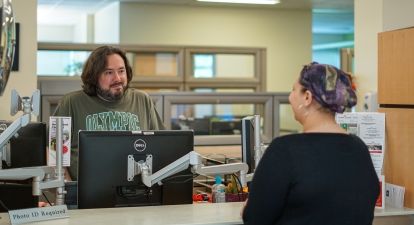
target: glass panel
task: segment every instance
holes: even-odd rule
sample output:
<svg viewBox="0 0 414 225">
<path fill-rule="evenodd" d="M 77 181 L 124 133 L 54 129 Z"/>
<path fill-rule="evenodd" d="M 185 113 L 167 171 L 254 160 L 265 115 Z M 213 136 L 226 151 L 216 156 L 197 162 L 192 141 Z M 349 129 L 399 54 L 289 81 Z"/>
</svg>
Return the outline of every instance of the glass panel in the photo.
<svg viewBox="0 0 414 225">
<path fill-rule="evenodd" d="M 252 78 L 256 75 L 254 73 L 255 63 L 255 56 L 251 54 L 192 54 L 193 62 L 193 77 L 198 78 Z"/>
<path fill-rule="evenodd" d="M 280 131 L 280 136 L 288 134 L 290 134 L 302 132 L 302 127 L 299 122 L 295 121 L 294 114 L 290 105 L 291 104 L 280 104 L 280 119 L 279 117 L 280 123 L 279 127 Z"/>
<path fill-rule="evenodd" d="M 85 62 L 90 53 L 89 51 L 69 51 L 47 50 L 39 50 L 37 53 L 37 75 L 48 76 L 80 76 L 82 72 L 83 63 Z"/>
<path fill-rule="evenodd" d="M 178 53 L 164 52 L 153 53 L 149 53 L 143 52 L 145 53 L 128 53 L 127 56 L 132 64 L 133 70 L 135 76 L 178 76 Z"/>
<path fill-rule="evenodd" d="M 250 88 L 241 88 L 237 89 L 227 88 L 195 88 L 191 90 L 194 92 L 200 93 L 203 92 L 223 92 L 230 93 L 234 92 L 253 93 L 254 91 L 254 89 Z"/>
<path fill-rule="evenodd" d="M 246 116 L 257 114 L 260 114 L 263 118 L 264 105 L 258 104 L 173 104 L 171 108 L 171 128 L 175 130 L 186 130 L 193 129 L 196 135 L 226 135 L 233 134 L 241 135 L 241 119 Z"/>
<path fill-rule="evenodd" d="M 199 78 L 210 78 L 214 77 L 215 71 L 214 72 L 215 66 L 215 58 L 213 54 L 195 54 L 194 57 L 194 77 Z"/>
<path fill-rule="evenodd" d="M 138 89 L 148 93 L 166 92 L 177 92 L 178 90 L 179 89 L 171 88 L 136 88 Z"/>
</svg>

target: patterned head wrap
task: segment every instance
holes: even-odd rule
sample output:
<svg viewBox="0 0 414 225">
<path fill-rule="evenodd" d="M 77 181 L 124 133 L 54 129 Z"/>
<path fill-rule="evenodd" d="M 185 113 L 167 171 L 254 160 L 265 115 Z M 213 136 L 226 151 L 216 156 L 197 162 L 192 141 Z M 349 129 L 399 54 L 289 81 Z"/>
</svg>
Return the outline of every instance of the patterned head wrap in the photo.
<svg viewBox="0 0 414 225">
<path fill-rule="evenodd" d="M 357 103 L 357 99 L 351 77 L 350 75 L 340 70 L 333 66 L 324 64 L 319 64 L 316 62 L 312 62 L 311 64 L 305 65 L 300 74 L 299 83 L 306 89 L 310 91 L 317 102 L 323 107 L 328 109 L 333 112 L 343 113 L 345 109 L 353 107 Z"/>
</svg>

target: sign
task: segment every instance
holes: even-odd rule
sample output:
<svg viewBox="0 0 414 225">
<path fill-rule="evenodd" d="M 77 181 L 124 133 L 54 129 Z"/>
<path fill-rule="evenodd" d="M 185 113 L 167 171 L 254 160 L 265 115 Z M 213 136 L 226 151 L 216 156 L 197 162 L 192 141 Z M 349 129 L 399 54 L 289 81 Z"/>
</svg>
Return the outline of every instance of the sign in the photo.
<svg viewBox="0 0 414 225">
<path fill-rule="evenodd" d="M 56 135 L 56 127 L 57 119 L 62 119 L 63 132 L 62 135 L 62 153 L 63 159 L 62 163 L 64 167 L 69 167 L 70 165 L 70 158 L 71 150 L 70 152 L 71 142 L 71 117 L 50 117 L 49 122 L 49 134 L 48 157 L 48 161 L 47 165 L 50 166 L 56 166 L 56 149 L 57 145 L 56 140 L 57 140 Z"/>
<path fill-rule="evenodd" d="M 385 113 L 369 112 L 360 112 L 358 113 L 345 113 L 336 115 L 336 122 L 349 133 L 360 137 L 362 141 L 366 144 L 370 153 L 373 164 L 377 174 L 380 177 L 382 174 L 383 163 L 385 148 Z"/>
<path fill-rule="evenodd" d="M 57 206 L 44 207 L 36 208 L 32 208 L 17 210 L 11 210 L 8 212 L 10 219 L 11 225 L 23 224 L 32 222 L 50 220 L 56 219 L 67 218 L 69 217 L 68 212 L 67 206 L 65 205 L 61 205 Z"/>
</svg>

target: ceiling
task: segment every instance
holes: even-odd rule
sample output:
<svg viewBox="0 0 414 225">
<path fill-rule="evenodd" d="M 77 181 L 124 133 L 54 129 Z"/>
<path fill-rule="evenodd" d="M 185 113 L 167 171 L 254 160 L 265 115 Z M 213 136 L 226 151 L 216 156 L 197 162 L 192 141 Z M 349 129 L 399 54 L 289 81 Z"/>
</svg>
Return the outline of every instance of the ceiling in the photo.
<svg viewBox="0 0 414 225">
<path fill-rule="evenodd" d="M 264 8 L 293 9 L 313 9 L 313 32 L 327 34 L 349 34 L 354 32 L 354 0 L 281 0 L 281 4 L 271 5 L 253 5 L 213 3 L 198 2 L 195 0 L 38 0 L 38 24 L 69 24 L 78 18 L 80 14 L 91 14 L 112 3 L 117 2 L 135 2 L 140 3 L 163 4 L 194 5 L 201 6 L 214 6 Z"/>
</svg>

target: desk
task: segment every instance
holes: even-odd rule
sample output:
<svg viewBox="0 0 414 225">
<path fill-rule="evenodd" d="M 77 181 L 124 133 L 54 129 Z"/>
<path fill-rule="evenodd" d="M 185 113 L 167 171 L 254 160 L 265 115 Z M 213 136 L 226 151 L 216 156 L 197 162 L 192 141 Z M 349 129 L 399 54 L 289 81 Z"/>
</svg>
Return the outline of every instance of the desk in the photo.
<svg viewBox="0 0 414 225">
<path fill-rule="evenodd" d="M 77 225 L 81 224 L 96 225 L 131 225 L 135 224 L 144 225 L 161 225 L 184 224 L 210 224 L 208 225 L 243 224 L 239 214 L 243 203 L 217 203 L 213 204 L 205 203 L 198 203 L 198 204 L 158 206 L 138 207 L 115 208 L 95 209 L 71 210 L 69 212 L 70 218 L 34 223 L 30 223 L 30 225 Z M 5 225 L 9 224 L 8 215 L 3 213 L 1 215 L 0 225 Z"/>
<path fill-rule="evenodd" d="M 133 225 L 137 224 L 142 225 L 170 225 L 175 224 L 188 225 L 192 224 L 201 225 L 226 225 L 243 224 L 239 214 L 243 203 L 237 202 L 235 203 L 217 203 L 213 204 L 203 203 L 188 205 L 175 205 L 163 206 L 141 207 L 113 208 L 97 209 L 71 210 L 69 212 L 70 218 L 61 219 L 34 223 L 30 223 L 30 225 L 77 225 L 81 224 L 96 225 Z M 374 223 L 376 225 L 386 224 L 401 225 L 413 224 L 414 209 L 398 209 L 388 208 L 386 209 L 376 209 Z M 0 225 L 8 225 L 9 222 L 7 214 L 1 213 Z"/>
</svg>

